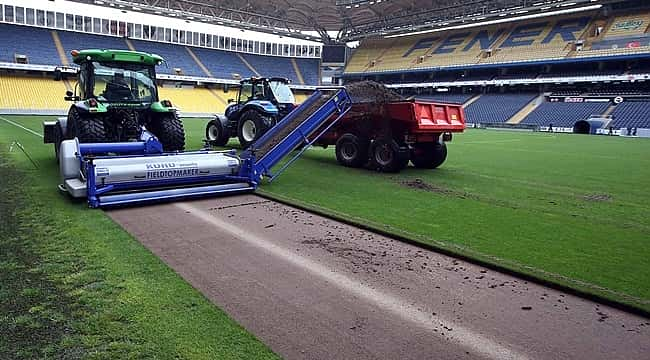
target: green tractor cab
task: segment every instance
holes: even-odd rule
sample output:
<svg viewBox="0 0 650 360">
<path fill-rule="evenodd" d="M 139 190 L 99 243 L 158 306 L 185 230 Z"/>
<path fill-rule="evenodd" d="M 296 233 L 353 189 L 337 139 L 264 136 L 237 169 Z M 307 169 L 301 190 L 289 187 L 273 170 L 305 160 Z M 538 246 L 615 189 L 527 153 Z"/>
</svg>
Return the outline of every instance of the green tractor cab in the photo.
<svg viewBox="0 0 650 360">
<path fill-rule="evenodd" d="M 261 137 L 264 133 L 276 124 L 296 107 L 295 98 L 289 86 L 290 81 L 285 78 L 274 77 L 270 78 L 249 78 L 241 80 L 237 99 L 231 99 L 223 117 L 218 115 L 206 125 L 206 142 L 215 146 L 224 146 L 231 137 L 238 137 L 240 144 L 244 149 Z"/>
<path fill-rule="evenodd" d="M 66 117 L 53 122 L 44 122 L 45 143 L 54 143 L 57 154 L 60 142 L 65 139 L 78 138 L 80 142 L 123 142 L 136 141 L 143 128 L 154 134 L 161 142 L 165 151 L 184 151 L 185 141 L 183 125 L 177 114 L 177 110 L 169 100 L 159 100 L 157 88 L 155 67 L 163 63 L 164 59 L 158 55 L 141 52 L 118 50 L 93 50 L 71 51 L 74 63 L 80 66 L 75 91 L 66 92 L 65 100 L 73 102 Z"/>
</svg>

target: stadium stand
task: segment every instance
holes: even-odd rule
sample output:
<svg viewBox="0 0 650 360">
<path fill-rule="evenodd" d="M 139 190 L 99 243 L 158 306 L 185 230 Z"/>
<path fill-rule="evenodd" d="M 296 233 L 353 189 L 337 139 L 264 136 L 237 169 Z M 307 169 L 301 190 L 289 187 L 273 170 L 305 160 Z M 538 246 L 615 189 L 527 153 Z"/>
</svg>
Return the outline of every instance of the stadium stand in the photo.
<svg viewBox="0 0 650 360">
<path fill-rule="evenodd" d="M 301 59 L 296 58 L 295 60 L 301 73 L 304 80 L 305 84 L 309 84 L 316 85 L 320 84 L 320 61 L 317 59 L 299 58 Z"/>
<path fill-rule="evenodd" d="M 512 117 L 535 98 L 538 95 L 534 93 L 522 93 L 518 94 L 483 94 L 475 101 L 466 107 L 465 111 L 467 122 L 472 123 L 504 123 Z"/>
<path fill-rule="evenodd" d="M 632 128 L 650 128 L 650 101 L 641 101 L 637 102 L 627 101 L 617 105 L 611 115 L 613 116 L 613 120 L 610 126 L 614 129 L 631 127 Z"/>
<path fill-rule="evenodd" d="M 596 22 L 595 14 L 567 16 L 553 19 L 542 18 L 538 20 L 488 26 L 474 30 L 460 30 L 431 34 L 425 34 L 388 39 L 376 39 L 363 41 L 352 56 L 345 70 L 346 74 L 414 71 L 419 69 L 458 66 L 469 66 L 485 64 L 520 63 L 544 60 L 641 54 L 650 53 L 650 12 L 647 11 L 630 15 L 617 16 L 610 20 L 606 28 L 599 35 L 590 37 L 588 32 Z M 583 41 L 585 45 L 575 49 L 577 41 Z"/>
<path fill-rule="evenodd" d="M 243 58 L 263 77 L 286 77 L 295 83 L 299 83 L 297 75 L 289 58 L 263 56 L 250 54 L 242 54 Z"/>
<path fill-rule="evenodd" d="M 132 40 L 135 50 L 152 53 L 155 53 L 163 57 L 167 61 L 168 67 L 163 66 L 158 68 L 157 72 L 169 74 L 175 74 L 174 69 L 181 69 L 183 75 L 192 76 L 207 76 L 196 62 L 187 51 L 184 46 L 170 44 L 136 40 Z"/>
<path fill-rule="evenodd" d="M 264 69 L 261 75 L 289 77 L 294 83 L 301 84 L 294 68 L 291 59 L 286 57 L 246 54 L 196 47 L 192 47 L 158 42 L 130 39 L 134 50 L 159 54 L 166 59 L 168 65 L 157 68 L 159 73 L 176 75 L 175 69 L 181 69 L 181 75 L 233 79 L 233 73 L 243 77 L 253 76 L 260 72 L 256 68 Z M 47 65 L 62 65 L 61 55 L 71 62 L 70 51 L 74 49 L 94 48 L 130 50 L 129 45 L 125 38 L 59 30 L 49 30 L 40 28 L 5 24 L 0 24 L 0 31 L 3 35 L 0 39 L 0 62 L 15 63 L 15 54 L 26 55 L 30 64 Z M 309 58 L 294 58 L 306 85 L 318 85 L 320 76 L 320 60 Z M 55 37 L 59 38 L 62 49 L 57 49 Z M 249 68 L 242 60 L 241 55 L 254 69 Z M 208 71 L 204 71 L 202 64 Z"/>
<path fill-rule="evenodd" d="M 245 65 L 237 55 L 236 53 L 218 50 L 213 50 L 201 48 L 193 48 L 192 50 L 215 78 L 232 79 L 238 75 L 241 77 L 248 77 L 253 76 L 256 74 Z"/>
<path fill-rule="evenodd" d="M 70 50 L 88 48 L 91 43 L 94 48 L 106 49 L 129 50 L 127 44 L 123 38 L 105 36 L 65 31 L 56 31 L 63 47 L 64 54 L 67 58 L 69 63 L 72 63 L 72 58 L 70 54 Z M 60 60 L 56 62 L 51 64 L 60 64 Z"/>
<path fill-rule="evenodd" d="M 543 126 L 547 126 L 551 124 L 555 127 L 573 127 L 576 122 L 582 120 L 586 120 L 592 115 L 601 115 L 605 113 L 610 104 L 609 102 L 583 102 L 579 103 L 557 102 L 545 102 L 541 104 L 522 121 L 521 124 L 526 124 Z"/>
<path fill-rule="evenodd" d="M 650 24 L 650 13 L 640 13 L 642 14 L 637 14 L 618 16 L 613 19 L 610 26 L 605 31 L 603 35 L 608 38 L 613 37 L 634 36 L 646 33 Z"/>
<path fill-rule="evenodd" d="M 201 114 L 210 114 L 223 113 L 227 104 L 227 98 L 232 97 L 237 96 L 233 93 L 224 93 L 223 90 L 216 90 L 204 88 L 180 88 L 163 86 L 159 88 L 159 97 L 162 99 L 168 99 L 184 113 Z"/>
<path fill-rule="evenodd" d="M 3 75 L 0 78 L 0 109 L 9 110 L 27 110 L 46 111 L 66 109 L 69 105 L 63 98 L 67 89 L 64 82 L 60 81 L 54 81 L 50 78 Z"/>
<path fill-rule="evenodd" d="M 572 49 L 571 44 L 583 36 L 588 27 L 591 17 L 584 16 L 564 17 L 552 20 L 544 19 L 534 22 L 518 22 L 513 25 L 507 24 L 493 25 L 472 30 L 460 30 L 437 34 L 428 34 L 391 39 L 363 41 L 350 60 L 345 73 L 399 71 L 427 68 L 472 65 L 487 63 L 501 63 L 535 61 L 542 59 L 560 59 L 568 56 Z"/>
<path fill-rule="evenodd" d="M 22 26 L 0 24 L 0 61 L 14 63 L 16 54 L 26 55 L 29 64 L 61 64 L 50 30 L 38 28 L 29 28 Z"/>
</svg>

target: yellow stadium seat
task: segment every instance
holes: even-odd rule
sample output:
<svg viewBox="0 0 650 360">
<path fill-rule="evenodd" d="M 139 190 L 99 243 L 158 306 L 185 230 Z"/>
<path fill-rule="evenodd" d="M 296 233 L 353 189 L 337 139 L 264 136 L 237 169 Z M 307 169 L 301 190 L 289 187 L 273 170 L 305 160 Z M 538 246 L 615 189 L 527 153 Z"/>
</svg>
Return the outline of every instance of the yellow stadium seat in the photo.
<svg viewBox="0 0 650 360">
<path fill-rule="evenodd" d="M 40 77 L 25 77 L 9 75 L 2 75 L 0 78 L 0 108 L 5 109 L 28 110 L 64 110 L 69 107 L 69 103 L 64 100 L 66 89 L 64 82 Z"/>
<path fill-rule="evenodd" d="M 605 37 L 617 37 L 641 35 L 647 32 L 650 22 L 650 13 L 640 14 L 636 14 L 616 17 L 611 23 L 604 34 Z"/>
</svg>

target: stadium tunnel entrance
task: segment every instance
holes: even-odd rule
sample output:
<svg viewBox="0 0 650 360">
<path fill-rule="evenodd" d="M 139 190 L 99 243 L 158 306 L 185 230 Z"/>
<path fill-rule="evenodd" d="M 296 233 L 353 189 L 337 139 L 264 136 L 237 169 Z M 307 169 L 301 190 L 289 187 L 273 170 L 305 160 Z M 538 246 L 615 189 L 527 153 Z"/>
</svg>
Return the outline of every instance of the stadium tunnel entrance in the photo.
<svg viewBox="0 0 650 360">
<path fill-rule="evenodd" d="M 603 126 L 604 122 L 600 120 L 580 120 L 575 123 L 573 127 L 573 133 L 580 134 L 596 134 L 597 130 Z"/>
</svg>

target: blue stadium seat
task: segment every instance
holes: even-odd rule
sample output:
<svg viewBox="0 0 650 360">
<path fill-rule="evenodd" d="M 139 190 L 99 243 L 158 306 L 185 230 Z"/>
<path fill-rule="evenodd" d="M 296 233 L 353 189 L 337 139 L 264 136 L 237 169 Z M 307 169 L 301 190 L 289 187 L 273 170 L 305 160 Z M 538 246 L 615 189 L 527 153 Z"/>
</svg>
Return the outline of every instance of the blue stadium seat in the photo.
<svg viewBox="0 0 650 360">
<path fill-rule="evenodd" d="M 521 123 L 526 124 L 543 126 L 547 126 L 551 124 L 558 127 L 573 127 L 576 122 L 582 120 L 586 120 L 592 115 L 602 115 L 606 111 L 610 104 L 609 102 L 586 102 L 580 103 L 558 102 L 544 102 L 525 118 Z"/>
<path fill-rule="evenodd" d="M 50 30 L 39 28 L 0 24 L 0 56 L 0 61 L 13 63 L 15 54 L 27 55 L 29 63 L 41 65 L 61 65 L 61 61 L 58 55 Z"/>
<path fill-rule="evenodd" d="M 241 60 L 236 53 L 232 52 L 217 50 L 202 48 L 191 48 L 195 54 L 208 69 L 214 77 L 225 79 L 233 79 L 233 74 L 238 74 L 242 77 L 250 77 L 255 75 Z"/>
<path fill-rule="evenodd" d="M 124 39 L 119 37 L 105 36 L 81 33 L 57 30 L 60 39 L 70 63 L 72 63 L 72 58 L 70 54 L 70 50 L 95 49 L 106 49 L 129 50 L 127 45 Z"/>
<path fill-rule="evenodd" d="M 502 123 L 508 120 L 521 110 L 524 106 L 532 101 L 538 95 L 534 93 L 521 93 L 517 94 L 483 94 L 479 99 L 472 103 L 465 109 L 466 119 L 468 123 Z"/>
<path fill-rule="evenodd" d="M 296 61 L 300 70 L 306 85 L 320 85 L 320 69 L 320 59 L 304 58 L 296 58 Z"/>
<path fill-rule="evenodd" d="M 631 100 L 618 104 L 612 113 L 613 119 L 612 123 L 610 125 L 614 128 L 625 128 L 629 127 L 636 128 L 650 128 L 650 102 L 646 101 L 632 102 Z"/>
<path fill-rule="evenodd" d="M 290 59 L 286 57 L 267 56 L 248 54 L 241 54 L 246 60 L 252 66 L 259 72 L 261 76 L 268 77 L 285 77 L 289 79 L 294 83 L 298 83 L 298 79 Z"/>
<path fill-rule="evenodd" d="M 136 50 L 160 55 L 167 61 L 168 67 L 163 66 L 158 68 L 158 72 L 166 74 L 174 74 L 174 68 L 180 68 L 184 75 L 193 76 L 207 76 L 182 45 L 176 45 L 151 41 L 131 40 Z"/>
</svg>

